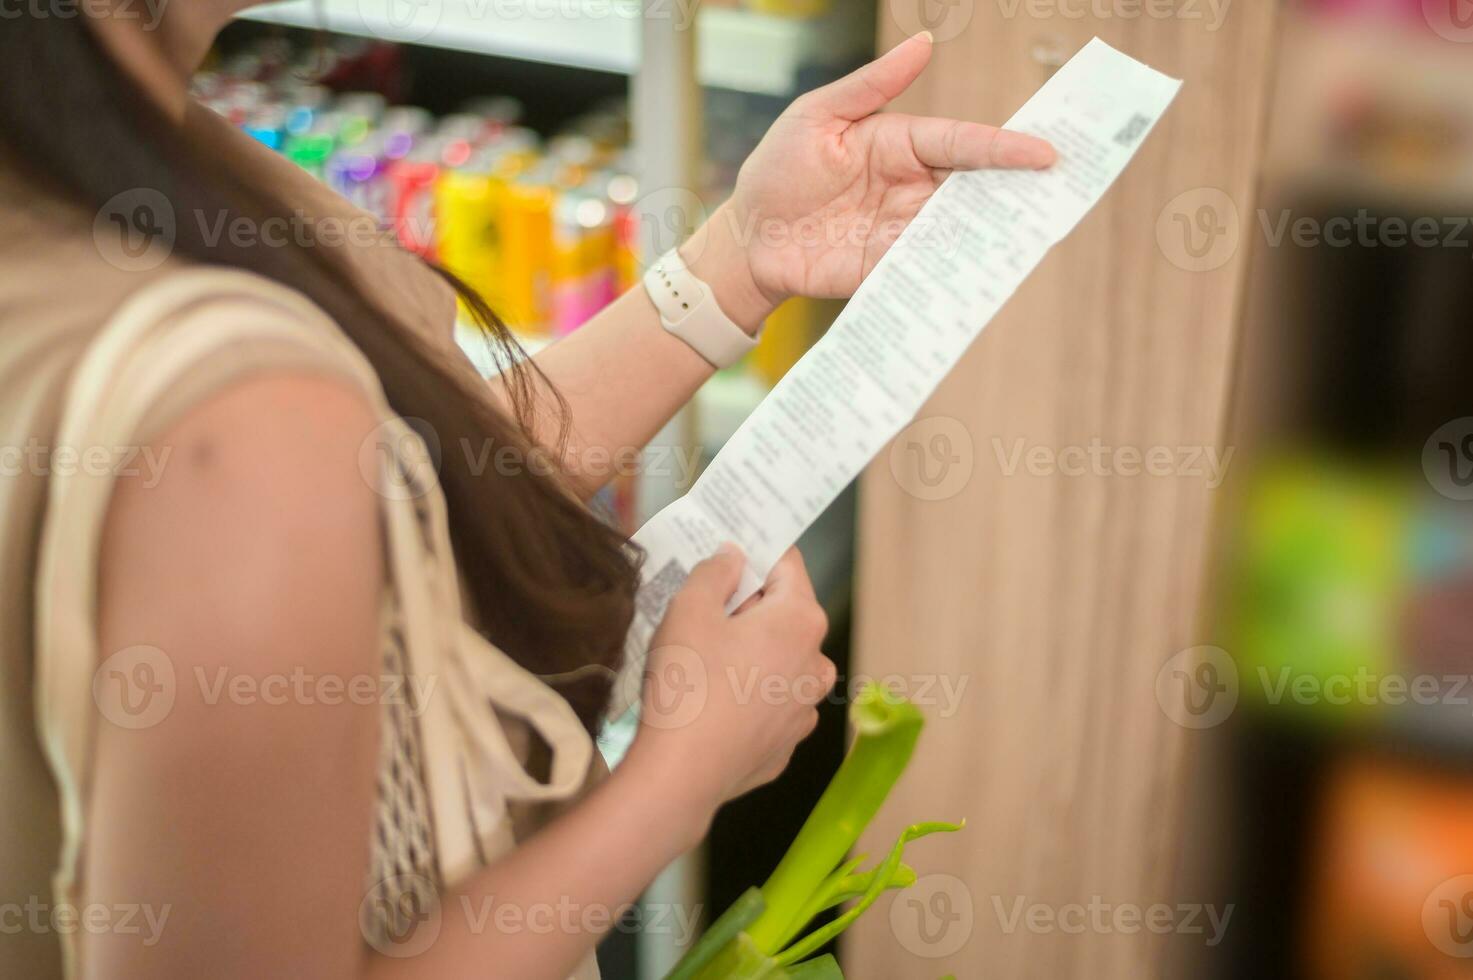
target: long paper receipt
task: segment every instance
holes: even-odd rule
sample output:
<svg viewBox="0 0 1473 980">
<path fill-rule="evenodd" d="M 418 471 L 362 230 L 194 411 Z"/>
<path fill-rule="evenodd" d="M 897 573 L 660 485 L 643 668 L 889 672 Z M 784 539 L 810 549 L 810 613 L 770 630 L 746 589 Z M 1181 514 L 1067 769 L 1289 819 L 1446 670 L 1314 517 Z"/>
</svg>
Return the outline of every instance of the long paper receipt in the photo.
<svg viewBox="0 0 1473 980">
<path fill-rule="evenodd" d="M 950 174 L 873 270 L 822 339 L 794 366 L 725 445 L 687 494 L 656 514 L 633 538 L 647 553 L 635 619 L 628 635 L 624 683 L 616 684 L 615 718 L 636 701 L 651 636 L 690 568 L 729 540 L 743 548 L 749 562 L 730 609 L 758 590 L 774 563 L 881 449 L 911 420 L 954 364 L 1041 260 L 1089 211 L 1119 175 L 1175 96 L 1180 83 L 1094 39 L 1065 65 L 1006 123 L 1008 128 L 1045 137 L 1058 149 L 1059 160 L 1049 171 L 969 171 Z"/>
</svg>

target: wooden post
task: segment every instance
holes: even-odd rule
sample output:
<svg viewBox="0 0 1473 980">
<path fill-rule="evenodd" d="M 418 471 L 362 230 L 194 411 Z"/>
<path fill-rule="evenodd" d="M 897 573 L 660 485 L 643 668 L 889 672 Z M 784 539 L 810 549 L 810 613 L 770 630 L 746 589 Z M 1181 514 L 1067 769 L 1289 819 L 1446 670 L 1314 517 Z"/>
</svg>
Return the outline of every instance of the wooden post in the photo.
<svg viewBox="0 0 1473 980">
<path fill-rule="evenodd" d="M 926 26 L 938 37 L 934 63 L 898 109 L 1001 122 L 1092 34 L 1186 83 L 1178 100 L 1118 184 L 1024 286 L 898 442 L 902 449 L 875 462 L 861 484 L 855 668 L 862 674 L 911 677 L 930 719 L 916 761 L 861 848 L 880 854 L 905 823 L 967 817 L 966 831 L 918 842 L 910 855 L 922 877 L 918 890 L 882 900 L 846 943 L 844 960 L 850 980 L 1037 977 L 1135 980 L 1164 975 L 1166 940 L 1141 919 L 1155 903 L 1193 902 L 1177 875 L 1189 776 L 1202 734 L 1172 722 L 1156 697 L 1158 673 L 1176 653 L 1207 641 L 1199 627 L 1215 492 L 1205 453 L 1220 454 L 1232 383 L 1239 308 L 1276 35 L 1275 3 L 1175 4 L 1170 17 L 1151 3 L 934 3 L 929 0 L 881 2 L 881 49 Z M 1169 475 L 1149 475 L 1143 455 L 1170 453 Z M 946 495 L 941 466 L 971 467 Z M 908 467 L 932 465 L 929 487 Z"/>
</svg>

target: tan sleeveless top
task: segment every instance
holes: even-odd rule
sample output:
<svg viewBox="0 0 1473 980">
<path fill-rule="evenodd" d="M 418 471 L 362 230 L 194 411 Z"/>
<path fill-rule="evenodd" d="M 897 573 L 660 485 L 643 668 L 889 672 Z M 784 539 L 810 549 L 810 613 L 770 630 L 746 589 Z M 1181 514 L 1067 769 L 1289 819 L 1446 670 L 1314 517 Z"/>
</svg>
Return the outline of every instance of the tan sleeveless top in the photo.
<svg viewBox="0 0 1473 980">
<path fill-rule="evenodd" d="M 117 466 L 141 465 L 124 447 L 145 445 L 199 400 L 254 372 L 321 370 L 357 385 L 380 418 L 379 499 L 385 558 L 381 640 L 384 675 L 413 679 L 382 707 L 377 810 L 362 922 L 366 942 L 387 951 L 414 940 L 418 921 L 437 912 L 436 896 L 498 857 L 582 792 L 603 771 L 591 741 L 564 699 L 467 626 L 449 541 L 444 500 L 415 433 L 390 410 L 373 369 L 328 317 L 302 296 L 251 274 L 192 266 L 170 256 L 153 268 L 129 271 L 110 260 L 107 225 L 40 190 L 0 163 L 0 671 L 0 905 L 76 904 L 82 893 L 93 733 L 100 720 L 93 679 L 107 652 L 98 650 L 95 614 L 97 552 Z M 352 258 L 361 288 L 450 351 L 455 309 L 453 293 L 417 259 L 389 245 L 356 248 Z M 310 216 L 364 217 L 322 185 L 201 108 L 187 122 L 198 136 L 251 167 Z M 41 978 L 79 975 L 75 935 L 26 930 L 0 938 L 7 967 L 14 975 Z M 62 451 L 95 446 L 108 456 L 80 466 Z M 430 683 L 437 695 L 418 705 L 407 699 Z M 598 976 L 591 954 L 574 977 Z"/>
</svg>

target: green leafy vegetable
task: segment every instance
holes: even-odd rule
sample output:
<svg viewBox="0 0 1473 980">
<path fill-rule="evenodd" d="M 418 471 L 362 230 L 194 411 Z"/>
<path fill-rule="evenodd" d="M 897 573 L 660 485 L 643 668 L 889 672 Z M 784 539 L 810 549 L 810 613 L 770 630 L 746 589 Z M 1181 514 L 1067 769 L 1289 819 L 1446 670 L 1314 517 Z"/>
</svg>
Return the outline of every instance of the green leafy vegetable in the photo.
<svg viewBox="0 0 1473 980">
<path fill-rule="evenodd" d="M 826 955 L 805 962 L 786 970 L 788 980 L 844 980 L 837 962 L 832 955 Z"/>
<path fill-rule="evenodd" d="M 954 832 L 963 828 L 960 824 L 934 822 L 910 826 L 899 838 L 883 864 L 877 869 L 869 886 L 857 904 L 832 922 L 814 931 L 803 939 L 777 955 L 776 959 L 781 964 L 790 964 L 800 960 L 843 932 L 866 911 L 889 885 L 892 877 L 898 869 L 905 845 L 912 840 L 937 832 Z"/>
<path fill-rule="evenodd" d="M 778 952 L 783 942 L 807 924 L 800 918 L 810 898 L 851 849 L 908 764 L 925 720 L 915 705 L 872 683 L 864 688 L 851 707 L 851 720 L 857 732 L 855 743 L 779 865 L 762 888 L 766 909 L 748 931 L 758 946 L 772 954 Z"/>
<path fill-rule="evenodd" d="M 691 948 L 664 980 L 690 980 L 761 914 L 764 904 L 760 891 L 754 887 L 747 890 L 723 913 Z"/>
<path fill-rule="evenodd" d="M 901 861 L 905 845 L 931 833 L 960 831 L 962 824 L 925 823 L 906 828 L 884 860 L 872 870 L 860 872 L 865 857 L 844 860 L 907 766 L 925 720 L 915 705 L 873 683 L 862 690 L 851 707 L 850 718 L 857 735 L 853 746 L 781 862 L 760 890 L 750 889 L 722 915 L 692 948 L 665 980 L 843 980 L 838 964 L 831 956 L 806 959 L 853 924 L 887 889 L 904 888 L 916 882 L 916 872 Z M 820 913 L 857 898 L 856 904 L 829 923 L 797 939 Z"/>
</svg>

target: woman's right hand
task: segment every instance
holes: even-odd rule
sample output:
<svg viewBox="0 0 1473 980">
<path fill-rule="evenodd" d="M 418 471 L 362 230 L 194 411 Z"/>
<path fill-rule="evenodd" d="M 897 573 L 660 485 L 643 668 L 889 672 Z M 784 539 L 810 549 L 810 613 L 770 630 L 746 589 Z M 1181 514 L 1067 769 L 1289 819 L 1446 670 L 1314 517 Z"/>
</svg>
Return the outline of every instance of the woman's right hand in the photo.
<svg viewBox="0 0 1473 980">
<path fill-rule="evenodd" d="M 640 731 L 630 752 L 656 762 L 670 778 L 688 782 L 707 821 L 721 804 L 773 779 L 784 770 L 797 744 L 812 732 L 818 720 L 816 707 L 835 683 L 836 667 L 819 649 L 828 624 L 797 549 L 790 549 L 773 569 L 762 591 L 730 616 L 724 610 L 738 584 L 746 559 L 733 545 L 696 566 L 673 601 L 653 639 L 646 673 Z"/>
</svg>

